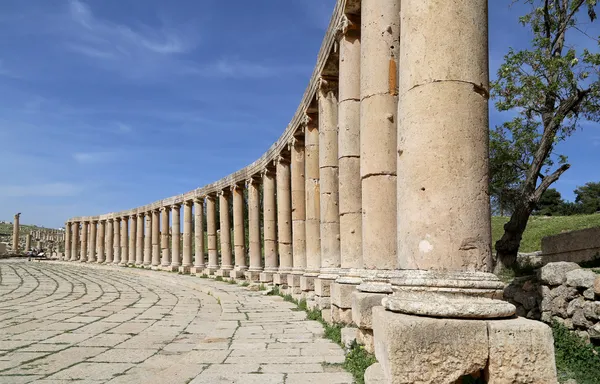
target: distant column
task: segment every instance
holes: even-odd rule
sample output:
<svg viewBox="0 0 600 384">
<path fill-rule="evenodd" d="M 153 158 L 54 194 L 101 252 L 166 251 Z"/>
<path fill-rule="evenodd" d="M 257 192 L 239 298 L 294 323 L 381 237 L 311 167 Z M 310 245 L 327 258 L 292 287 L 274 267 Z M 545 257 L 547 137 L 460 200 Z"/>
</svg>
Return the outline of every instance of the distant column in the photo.
<svg viewBox="0 0 600 384">
<path fill-rule="evenodd" d="M 229 271 L 233 269 L 232 262 L 231 233 L 231 226 L 229 210 L 229 191 L 223 189 L 219 194 L 219 205 L 220 227 L 221 260 L 220 270 L 219 275 L 222 276 L 229 277 Z"/>
<path fill-rule="evenodd" d="M 100 220 L 98 224 L 98 237 L 97 241 L 98 249 L 98 253 L 97 262 L 100 263 L 104 263 L 106 259 L 105 254 L 105 242 L 106 224 L 106 220 Z"/>
<path fill-rule="evenodd" d="M 88 230 L 89 228 L 88 221 L 83 221 L 82 223 L 81 236 L 81 242 L 80 253 L 79 262 L 83 262 L 87 261 L 88 243 Z"/>
<path fill-rule="evenodd" d="M 144 248 L 144 225 L 145 213 L 137 213 L 137 219 L 135 235 L 136 239 L 135 258 L 135 266 L 143 266 Z"/>
<path fill-rule="evenodd" d="M 113 247 L 114 251 L 113 256 L 113 264 L 119 264 L 121 260 L 121 233 L 121 218 L 114 218 L 113 233 L 114 231 L 113 238 Z"/>
<path fill-rule="evenodd" d="M 262 265 L 261 248 L 260 223 L 260 185 L 258 180 L 252 178 L 247 181 L 246 186 L 248 193 L 248 212 L 249 248 L 250 264 L 249 269 L 246 273 L 246 279 L 254 282 L 259 281 L 261 273 L 263 269 Z"/>
<path fill-rule="evenodd" d="M 235 264 L 235 268 L 231 273 L 231 278 L 241 278 L 245 276 L 245 272 L 248 268 L 246 264 L 246 246 L 245 229 L 244 206 L 244 187 L 241 185 L 235 185 L 232 187 L 233 201 L 233 214 L 234 236 Z"/>
<path fill-rule="evenodd" d="M 64 240 L 64 255 L 63 259 L 66 261 L 70 260 L 71 254 L 71 225 L 70 221 L 65 223 Z"/>
<path fill-rule="evenodd" d="M 203 273 L 203 271 L 206 266 L 204 251 L 204 246 L 205 242 L 204 235 L 204 198 L 196 198 L 194 201 L 194 233 L 195 247 L 194 266 L 191 272 L 196 274 Z"/>
<path fill-rule="evenodd" d="M 292 234 L 291 201 L 290 168 L 290 160 L 281 156 L 276 161 L 276 184 L 277 192 L 276 196 L 277 204 L 277 235 L 278 243 L 279 265 L 278 272 L 274 279 L 274 284 L 287 285 L 287 274 L 292 272 L 293 261 L 292 250 Z"/>
<path fill-rule="evenodd" d="M 18 213 L 14 215 L 13 229 L 12 250 L 14 254 L 18 254 L 19 252 L 19 244 L 20 222 L 20 217 L 21 213 Z"/>
<path fill-rule="evenodd" d="M 72 232 L 71 237 L 72 242 L 71 247 L 71 261 L 76 261 L 78 260 L 78 256 L 79 234 L 79 222 L 76 221 L 71 223 Z"/>
<path fill-rule="evenodd" d="M 314 114 L 307 114 L 305 122 L 305 168 L 306 218 L 305 222 L 306 234 L 306 267 L 305 272 L 301 280 L 301 289 L 304 291 L 314 291 L 314 279 L 320 274 L 321 255 L 320 226 L 320 192 L 319 179 L 320 175 L 319 170 L 319 146 L 318 115 Z"/>
<path fill-rule="evenodd" d="M 129 217 L 125 215 L 122 219 L 121 224 L 121 259 L 119 265 L 124 266 L 128 265 L 129 249 Z"/>
<path fill-rule="evenodd" d="M 26 235 L 25 252 L 29 252 L 31 249 L 31 243 L 32 237 L 31 233 L 30 233 Z"/>
<path fill-rule="evenodd" d="M 145 215 L 144 226 L 144 244 L 143 263 L 144 267 L 148 267 L 152 265 L 152 224 L 153 220 L 152 215 L 153 215 L 152 211 L 146 211 L 144 217 Z"/>
<path fill-rule="evenodd" d="M 161 249 L 162 253 L 161 266 L 163 268 L 168 268 L 170 265 L 170 247 L 169 243 L 170 221 L 169 217 L 170 213 L 170 207 L 165 206 L 161 208 Z"/>
<path fill-rule="evenodd" d="M 160 209 L 153 209 L 152 212 L 152 262 L 151 264 L 153 268 L 158 268 L 160 264 L 160 258 L 161 254 L 160 249 Z"/>
<path fill-rule="evenodd" d="M 105 264 L 109 264 L 113 262 L 114 252 L 113 246 L 114 236 L 114 219 L 108 219 L 106 224 L 105 239 L 106 240 L 105 245 L 106 253 Z"/>
<path fill-rule="evenodd" d="M 136 252 L 137 238 L 137 215 L 135 214 L 130 216 L 130 221 L 128 235 L 128 258 L 127 265 L 135 265 Z"/>
<path fill-rule="evenodd" d="M 191 199 L 184 202 L 183 233 L 183 258 L 182 265 L 180 269 L 181 272 L 186 274 L 190 272 L 190 268 L 192 267 L 192 203 Z"/>
<path fill-rule="evenodd" d="M 175 204 L 171 206 L 172 216 L 171 253 L 171 271 L 178 271 L 181 264 L 180 241 L 181 240 L 180 229 L 181 224 L 180 212 L 181 204 Z"/>
<path fill-rule="evenodd" d="M 263 171 L 263 222 L 264 244 L 264 260 L 265 258 L 264 270 L 260 277 L 261 282 L 272 282 L 273 278 L 273 274 L 277 272 L 278 266 L 277 241 L 276 224 L 275 173 L 271 170 L 267 169 Z"/>
<path fill-rule="evenodd" d="M 207 215 L 207 219 L 208 261 L 207 274 L 211 275 L 215 273 L 219 268 L 218 261 L 217 244 L 216 223 L 216 203 L 214 195 L 209 195 L 206 197 Z"/>
<path fill-rule="evenodd" d="M 97 228 L 98 222 L 97 220 L 94 220 L 90 221 L 90 233 L 88 253 L 88 257 L 87 262 L 96 262 L 96 256 L 97 248 L 96 250 L 97 240 Z"/>
</svg>

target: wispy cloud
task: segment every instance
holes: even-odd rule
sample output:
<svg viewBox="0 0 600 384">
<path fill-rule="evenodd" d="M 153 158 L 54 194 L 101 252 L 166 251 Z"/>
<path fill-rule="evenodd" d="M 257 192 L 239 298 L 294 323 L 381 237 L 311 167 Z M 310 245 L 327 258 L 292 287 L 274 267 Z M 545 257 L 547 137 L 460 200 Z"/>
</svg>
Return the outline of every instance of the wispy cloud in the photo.
<svg viewBox="0 0 600 384">
<path fill-rule="evenodd" d="M 102 164 L 114 161 L 117 157 L 116 153 L 110 152 L 81 152 L 73 154 L 73 158 L 77 163 L 86 165 L 93 164 Z"/>
<path fill-rule="evenodd" d="M 83 187 L 75 184 L 57 182 L 52 183 L 35 184 L 23 185 L 14 185 L 0 186 L 0 197 L 70 197 L 78 195 L 83 191 Z"/>
<path fill-rule="evenodd" d="M 231 78 L 268 78 L 277 77 L 285 75 L 310 74 L 313 68 L 305 65 L 282 65 L 251 62 L 235 58 L 221 58 L 213 63 L 193 70 L 193 72 L 199 75 L 212 77 L 217 76 Z"/>
</svg>

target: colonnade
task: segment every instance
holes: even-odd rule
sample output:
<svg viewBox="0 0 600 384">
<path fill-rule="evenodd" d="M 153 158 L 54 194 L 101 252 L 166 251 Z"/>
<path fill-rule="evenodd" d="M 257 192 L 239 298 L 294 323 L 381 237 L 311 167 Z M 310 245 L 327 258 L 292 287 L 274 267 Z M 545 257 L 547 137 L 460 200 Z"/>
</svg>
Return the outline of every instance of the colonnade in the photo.
<svg viewBox="0 0 600 384">
<path fill-rule="evenodd" d="M 515 307 L 501 300 L 503 285 L 492 273 L 488 170 L 488 93 L 487 0 L 338 0 L 318 57 L 316 68 L 296 114 L 278 141 L 256 163 L 205 187 L 132 210 L 98 216 L 72 218 L 66 222 L 65 258 L 74 261 L 131 265 L 274 284 L 321 310 L 326 321 L 357 325 L 357 339 L 376 354 L 387 382 L 455 383 L 463 376 L 481 370 L 499 382 L 528 383 L 529 376 L 503 368 L 501 362 L 510 348 L 511 358 L 536 354 L 538 360 L 523 369 L 540 377 L 539 382 L 555 382 L 551 342 L 547 327 L 514 317 Z M 418 363 L 410 350 L 414 347 L 422 355 L 446 356 L 447 364 Z M 481 356 L 464 356 L 465 345 L 481 352 Z M 183 206 L 183 231 L 180 214 Z"/>
</svg>

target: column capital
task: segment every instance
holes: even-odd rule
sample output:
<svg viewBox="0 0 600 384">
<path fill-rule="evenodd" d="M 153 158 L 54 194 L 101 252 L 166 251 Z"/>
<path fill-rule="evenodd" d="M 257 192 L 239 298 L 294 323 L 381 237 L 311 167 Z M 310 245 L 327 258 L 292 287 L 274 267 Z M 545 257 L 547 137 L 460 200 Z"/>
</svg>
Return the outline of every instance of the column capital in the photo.
<svg viewBox="0 0 600 384">
<path fill-rule="evenodd" d="M 183 203 L 184 206 L 192 206 L 194 201 L 192 200 L 185 200 Z"/>
<path fill-rule="evenodd" d="M 181 207 L 182 203 L 175 203 L 170 206 L 171 211 L 172 210 L 179 210 Z"/>
<path fill-rule="evenodd" d="M 212 194 L 208 194 L 205 196 L 205 200 L 215 200 L 216 196 L 214 193 L 210 193 Z"/>
<path fill-rule="evenodd" d="M 160 208 L 161 213 L 162 212 L 166 212 L 165 211 L 167 212 L 171 210 L 171 207 L 169 206 L 164 206 Z"/>
<path fill-rule="evenodd" d="M 360 33 L 361 23 L 359 15 L 343 14 L 340 20 L 336 30 L 336 37 L 338 40 L 344 37 L 344 35 L 352 33 Z"/>
<path fill-rule="evenodd" d="M 203 197 L 195 197 L 193 200 L 194 203 L 203 204 L 205 199 L 205 197 L 201 196 Z"/>
<path fill-rule="evenodd" d="M 266 177 L 264 176 L 270 177 L 274 177 L 275 175 L 275 173 L 273 169 L 269 166 L 268 166 L 263 169 L 262 169 L 260 173 L 262 177 Z"/>
<path fill-rule="evenodd" d="M 113 219 L 115 220 L 113 221 L 118 222 L 122 220 L 122 218 L 121 217 L 117 217 Z"/>
<path fill-rule="evenodd" d="M 217 193 L 219 197 L 225 196 L 229 196 L 229 190 L 226 188 L 221 190 Z"/>
<path fill-rule="evenodd" d="M 280 154 L 273 160 L 273 164 L 276 165 L 280 163 L 289 165 L 291 163 L 291 159 Z"/>
<path fill-rule="evenodd" d="M 256 175 L 254 175 L 246 179 L 245 184 L 246 188 L 248 188 L 253 185 L 255 184 L 259 184 L 260 182 L 259 178 L 256 177 Z"/>
<path fill-rule="evenodd" d="M 324 94 L 326 95 L 331 92 L 338 94 L 338 78 L 336 77 L 324 75 L 320 77 L 319 82 L 319 92 Z"/>
<path fill-rule="evenodd" d="M 244 189 L 245 185 L 246 187 L 246 182 L 242 183 L 239 183 L 233 184 L 230 188 L 231 191 L 233 192 L 237 190 Z"/>
</svg>

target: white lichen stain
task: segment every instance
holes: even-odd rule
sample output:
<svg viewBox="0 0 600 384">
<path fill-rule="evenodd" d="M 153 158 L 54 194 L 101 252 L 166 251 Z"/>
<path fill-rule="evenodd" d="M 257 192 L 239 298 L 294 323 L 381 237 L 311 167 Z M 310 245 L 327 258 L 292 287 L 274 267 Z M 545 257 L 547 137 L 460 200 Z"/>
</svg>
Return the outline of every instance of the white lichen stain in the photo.
<svg viewBox="0 0 600 384">
<path fill-rule="evenodd" d="M 419 250 L 423 253 L 428 253 L 432 251 L 433 249 L 433 245 L 427 240 L 421 240 L 419 244 Z"/>
</svg>

